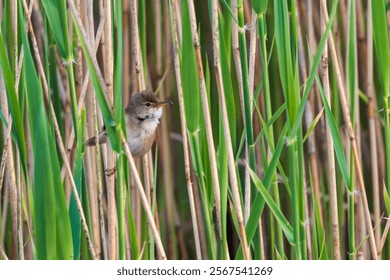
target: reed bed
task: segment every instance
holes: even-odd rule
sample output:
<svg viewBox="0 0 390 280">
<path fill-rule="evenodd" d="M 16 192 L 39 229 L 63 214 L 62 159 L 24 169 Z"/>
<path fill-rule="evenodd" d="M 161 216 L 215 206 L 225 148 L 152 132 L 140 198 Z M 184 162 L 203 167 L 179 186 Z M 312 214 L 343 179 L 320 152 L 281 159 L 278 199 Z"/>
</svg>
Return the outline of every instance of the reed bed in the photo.
<svg viewBox="0 0 390 280">
<path fill-rule="evenodd" d="M 148 0 L 144 1 L 128 0 L 1 0 L 0 5 L 0 92 L 1 96 L 0 235 L 0 259 L 146 259 L 282 259 L 315 260 L 338 259 L 390 259 L 390 195 L 390 2 L 383 0 L 289 0 L 283 1 L 251 0 Z M 127 145 L 124 111 L 131 94 L 150 88 L 161 99 L 174 101 L 174 106 L 165 108 L 154 147 L 143 158 L 133 158 Z M 104 124 L 110 142 L 94 147 L 86 147 L 85 140 L 99 133 Z"/>
</svg>

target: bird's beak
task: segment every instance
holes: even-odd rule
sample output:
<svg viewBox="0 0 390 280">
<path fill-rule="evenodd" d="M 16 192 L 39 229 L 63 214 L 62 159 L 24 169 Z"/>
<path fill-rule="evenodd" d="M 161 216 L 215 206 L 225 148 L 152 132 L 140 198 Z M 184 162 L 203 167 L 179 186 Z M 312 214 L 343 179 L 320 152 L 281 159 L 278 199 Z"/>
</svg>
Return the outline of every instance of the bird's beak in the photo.
<svg viewBox="0 0 390 280">
<path fill-rule="evenodd" d="M 157 105 L 156 107 L 158 108 L 164 106 L 169 105 L 173 105 L 173 102 L 171 101 L 160 101 Z"/>
</svg>

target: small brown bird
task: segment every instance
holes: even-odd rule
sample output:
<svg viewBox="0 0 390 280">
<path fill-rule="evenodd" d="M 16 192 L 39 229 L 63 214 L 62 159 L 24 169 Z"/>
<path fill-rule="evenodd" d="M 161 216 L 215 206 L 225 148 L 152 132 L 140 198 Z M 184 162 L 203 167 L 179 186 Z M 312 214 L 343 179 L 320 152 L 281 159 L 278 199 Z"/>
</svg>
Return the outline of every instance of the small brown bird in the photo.
<svg viewBox="0 0 390 280">
<path fill-rule="evenodd" d="M 160 121 L 162 114 L 162 107 L 166 105 L 172 105 L 172 101 L 160 101 L 151 90 L 146 90 L 132 94 L 131 98 L 128 105 L 125 109 L 125 116 L 127 136 L 127 142 L 133 157 L 140 157 L 147 153 L 151 149 L 156 137 L 156 129 Z M 99 143 L 106 143 L 108 137 L 105 128 L 99 135 Z M 96 135 L 85 142 L 87 146 L 92 146 L 96 145 Z"/>
</svg>

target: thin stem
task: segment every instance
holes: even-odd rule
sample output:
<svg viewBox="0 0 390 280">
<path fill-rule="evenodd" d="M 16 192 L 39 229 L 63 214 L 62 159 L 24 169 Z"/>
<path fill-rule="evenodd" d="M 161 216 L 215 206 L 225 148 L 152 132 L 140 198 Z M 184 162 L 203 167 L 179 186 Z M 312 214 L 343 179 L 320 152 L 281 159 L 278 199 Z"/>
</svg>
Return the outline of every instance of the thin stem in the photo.
<svg viewBox="0 0 390 280">
<path fill-rule="evenodd" d="M 329 38 L 331 54 L 336 74 L 336 80 L 339 91 L 339 95 L 342 108 L 343 116 L 347 126 L 348 133 L 352 147 L 352 152 L 354 156 L 354 160 L 356 165 L 356 170 L 359 188 L 362 196 L 365 219 L 366 224 L 369 235 L 369 240 L 373 259 L 375 260 L 378 258 L 376 244 L 372 226 L 371 222 L 371 218 L 368 205 L 364 182 L 361 165 L 359 158 L 357 146 L 355 136 L 350 117 L 350 114 L 343 83 L 342 81 L 338 58 L 332 34 L 330 31 Z M 325 0 L 321 0 L 321 6 L 324 12 L 325 21 L 328 22 L 329 19 Z"/>
<path fill-rule="evenodd" d="M 173 7 L 172 12 L 173 19 L 171 22 L 173 31 L 174 63 L 176 82 L 178 94 L 180 115 L 181 125 L 181 132 L 183 139 L 184 165 L 185 171 L 185 175 L 187 186 L 187 190 L 189 198 L 190 207 L 193 230 L 195 243 L 196 255 L 198 260 L 202 259 L 200 240 L 197 218 L 197 213 L 196 213 L 194 196 L 193 185 L 191 179 L 190 164 L 188 144 L 187 127 L 184 108 L 184 102 L 182 85 L 180 69 L 179 48 L 179 44 L 177 32 L 177 16 L 176 11 Z M 171 7 L 175 5 L 175 0 L 172 0 Z"/>
<path fill-rule="evenodd" d="M 212 175 L 212 181 L 214 192 L 217 221 L 218 236 L 219 240 L 222 240 L 221 215 L 220 185 L 219 183 L 217 166 L 216 161 L 215 149 L 213 137 L 213 132 L 211 124 L 211 118 L 207 95 L 205 80 L 204 75 L 202 59 L 201 58 L 200 47 L 197 30 L 195 11 L 194 4 L 192 0 L 188 0 L 189 13 L 190 17 L 193 43 L 195 50 L 196 59 L 200 86 L 203 116 L 204 116 L 206 133 L 211 171 Z"/>
<path fill-rule="evenodd" d="M 249 92 L 253 97 L 254 78 L 256 55 L 257 24 L 256 26 L 257 18 L 256 14 L 252 9 L 251 20 L 250 46 L 249 57 Z M 249 167 L 248 165 L 245 165 L 245 175 L 244 179 L 245 183 L 244 202 L 244 215 L 245 225 L 247 222 L 249 217 L 251 204 L 251 195 Z M 247 143 L 245 146 L 245 159 L 248 163 L 249 159 L 249 151 Z M 253 106 L 251 102 L 250 110 L 253 111 Z M 231 23 L 234 25 L 236 23 Z"/>
<path fill-rule="evenodd" d="M 339 227 L 338 212 L 337 195 L 336 172 L 335 161 L 335 157 L 333 147 L 334 146 L 333 141 L 332 135 L 327 120 L 325 119 L 326 138 L 327 150 L 328 177 L 329 181 L 330 202 L 332 225 L 332 234 L 333 244 L 334 258 L 339 261 L 340 257 L 340 250 Z M 329 84 L 328 67 L 328 48 L 326 42 L 325 44 L 322 56 L 321 68 L 323 88 L 329 105 L 330 107 L 331 105 L 330 88 Z M 326 28 L 326 23 L 324 19 L 324 12 L 321 8 L 321 32 L 324 32 Z M 351 239 L 353 240 L 354 233 L 350 232 Z M 351 200 L 354 197 L 350 197 Z M 353 209 L 351 212 L 353 213 Z"/>
<path fill-rule="evenodd" d="M 374 214 L 374 224 L 379 224 L 380 218 L 380 199 L 378 165 L 378 154 L 376 132 L 375 133 L 376 127 L 376 112 L 375 114 L 376 109 L 374 97 L 373 76 L 373 44 L 372 21 L 372 1 L 368 0 L 367 3 L 367 65 L 366 73 L 367 77 L 366 82 L 367 87 L 368 105 L 369 130 L 370 144 L 371 167 L 372 173 L 373 202 Z M 379 246 L 380 238 L 380 227 L 375 228 L 375 235 L 377 246 Z"/>
<path fill-rule="evenodd" d="M 141 198 L 141 202 L 143 206 L 147 216 L 148 221 L 151 227 L 156 243 L 157 249 L 160 255 L 162 260 L 167 260 L 166 255 L 162 243 L 161 238 L 159 233 L 155 222 L 153 216 L 149 203 L 142 185 L 142 183 L 137 170 L 134 160 L 132 156 L 124 135 L 122 131 L 121 139 L 122 137 L 122 143 L 124 150 L 126 156 L 130 165 L 131 170 L 133 174 L 137 189 Z"/>
<path fill-rule="evenodd" d="M 221 65 L 220 60 L 219 40 L 218 11 L 218 4 L 217 0 L 212 0 L 212 26 L 213 42 L 214 64 L 216 75 L 218 91 L 220 100 L 220 104 L 222 113 L 222 118 L 224 130 L 224 135 L 226 143 L 226 149 L 228 157 L 228 162 L 230 182 L 232 190 L 235 210 L 236 210 L 237 220 L 239 227 L 241 240 L 245 259 L 249 260 L 250 258 L 246 235 L 241 203 L 240 194 L 238 187 L 237 177 L 232 145 L 231 140 L 231 135 L 230 131 L 226 105 L 225 94 L 223 86 Z"/>
<path fill-rule="evenodd" d="M 382 235 L 378 249 L 378 257 L 380 258 L 382 251 L 384 247 L 385 243 L 387 239 L 390 228 L 390 214 L 387 218 L 387 220 L 385 228 Z"/>
</svg>

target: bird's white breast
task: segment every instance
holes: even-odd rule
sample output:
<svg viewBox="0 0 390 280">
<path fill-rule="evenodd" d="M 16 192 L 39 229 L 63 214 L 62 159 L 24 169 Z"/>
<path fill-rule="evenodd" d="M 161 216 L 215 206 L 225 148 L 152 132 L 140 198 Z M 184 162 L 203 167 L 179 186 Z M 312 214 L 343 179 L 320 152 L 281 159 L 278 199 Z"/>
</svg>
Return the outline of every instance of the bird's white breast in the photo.
<svg viewBox="0 0 390 280">
<path fill-rule="evenodd" d="M 153 114 L 153 115 L 141 122 L 137 119 L 127 115 L 125 119 L 126 120 L 127 140 L 128 145 L 131 152 L 133 156 L 139 155 L 144 149 L 148 150 L 152 146 L 154 139 L 155 135 L 155 131 L 159 123 L 159 119 L 161 118 L 162 113 L 162 109 L 158 108 Z M 146 144 L 149 147 L 145 147 Z"/>
</svg>

